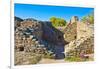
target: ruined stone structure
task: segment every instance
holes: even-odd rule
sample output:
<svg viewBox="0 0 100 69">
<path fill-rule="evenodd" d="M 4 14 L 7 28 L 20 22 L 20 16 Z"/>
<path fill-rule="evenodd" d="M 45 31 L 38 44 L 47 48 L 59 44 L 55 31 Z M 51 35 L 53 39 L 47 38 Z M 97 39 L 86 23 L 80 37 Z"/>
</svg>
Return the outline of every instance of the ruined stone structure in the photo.
<svg viewBox="0 0 100 69">
<path fill-rule="evenodd" d="M 94 29 L 89 27 L 87 24 L 80 22 L 79 22 L 77 17 L 72 17 L 72 18 L 71 22 L 73 23 L 69 23 L 65 29 L 64 31 L 65 31 L 64 37 L 66 41 L 69 41 L 69 44 L 65 45 L 65 55 L 66 55 L 69 56 L 67 55 L 74 56 L 79 56 L 81 52 L 84 52 L 84 54 L 90 54 L 94 52 L 94 33 L 93 35 Z"/>
<path fill-rule="evenodd" d="M 85 53 L 83 54 L 90 54 L 94 52 L 94 37 L 87 37 L 89 38 L 84 38 L 75 40 L 70 42 L 69 44 L 65 46 L 65 53 L 66 57 L 71 56 L 78 56 L 79 58 L 80 53 L 83 52 Z"/>
<path fill-rule="evenodd" d="M 64 30 L 64 34 L 65 32 L 64 37 L 65 41 L 68 42 L 69 42 L 76 39 L 77 37 L 77 23 L 76 22 L 71 24 L 70 22 Z"/>
<path fill-rule="evenodd" d="M 77 16 L 73 16 L 70 21 L 70 23 L 74 23 L 79 21 L 79 18 Z"/>
<path fill-rule="evenodd" d="M 24 20 L 19 22 L 17 19 L 15 22 L 16 23 L 15 26 L 15 54 L 17 54 L 16 56 L 16 58 L 18 54 L 16 53 L 22 54 L 20 53 L 22 52 L 26 52 L 26 53 L 30 52 L 29 53 L 31 52 L 37 54 L 45 54 L 47 51 L 47 53 L 51 51 L 51 52 L 55 52 L 56 55 L 55 49 L 56 50 L 58 45 L 63 46 L 64 46 L 64 41 L 63 34 L 65 33 L 63 33 L 57 29 L 52 26 L 51 23 L 52 22 L 46 21 L 40 21 L 33 19 L 26 19 Z M 16 59 L 16 64 L 17 62 L 17 57 Z M 20 25 L 16 25 L 17 23 Z M 21 55 L 20 57 L 22 57 Z"/>
<path fill-rule="evenodd" d="M 90 54 L 94 52 L 94 38 L 93 29 L 94 31 L 93 27 L 89 26 L 86 24 L 79 22 L 79 20 L 77 16 L 73 16 L 70 21 L 67 25 L 68 26 L 64 27 L 64 30 L 60 30 L 52 26 L 52 23 L 48 21 L 40 21 L 33 19 L 30 18 L 28 19 L 23 20 L 17 17 L 16 19 L 15 17 L 15 29 L 14 33 L 15 37 L 15 62 L 16 66 L 18 64 L 32 64 L 31 62 L 32 59 L 34 63 L 34 64 L 38 62 L 34 59 L 40 60 L 41 56 L 47 55 L 52 52 L 52 55 L 55 55 L 55 59 L 63 59 L 68 56 L 79 56 L 81 52 L 84 52 L 86 54 Z M 30 59 L 31 57 L 31 60 Z"/>
<path fill-rule="evenodd" d="M 20 22 L 20 26 L 19 27 L 15 25 L 16 26 L 15 31 L 15 46 L 16 50 L 21 51 L 31 51 L 29 49 L 33 48 L 31 47 L 33 46 L 37 45 L 35 44 L 40 45 L 41 40 L 40 42 L 41 38 L 42 40 L 42 30 L 43 32 L 42 28 L 42 24 L 35 20 L 29 19 L 25 20 Z M 15 21 L 15 23 L 16 23 L 16 22 Z"/>
<path fill-rule="evenodd" d="M 64 34 L 65 32 L 64 37 L 64 38 L 66 42 L 69 42 L 73 40 L 77 39 L 77 23 L 79 23 L 79 20 L 77 16 L 73 16 L 70 21 L 67 25 L 67 26 L 64 30 Z"/>
</svg>

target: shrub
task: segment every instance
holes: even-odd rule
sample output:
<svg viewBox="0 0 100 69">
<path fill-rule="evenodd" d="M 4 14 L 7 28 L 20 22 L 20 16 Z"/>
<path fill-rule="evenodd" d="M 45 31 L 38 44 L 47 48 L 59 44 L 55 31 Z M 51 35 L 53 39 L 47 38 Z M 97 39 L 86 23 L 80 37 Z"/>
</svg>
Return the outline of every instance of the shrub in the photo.
<svg viewBox="0 0 100 69">
<path fill-rule="evenodd" d="M 54 59 L 54 57 L 55 57 L 53 53 L 47 52 L 43 57 L 43 58 Z"/>
<path fill-rule="evenodd" d="M 53 26 L 56 27 L 61 26 L 65 26 L 66 24 L 66 20 L 65 20 L 61 18 L 51 17 L 50 20 L 51 21 Z"/>
</svg>

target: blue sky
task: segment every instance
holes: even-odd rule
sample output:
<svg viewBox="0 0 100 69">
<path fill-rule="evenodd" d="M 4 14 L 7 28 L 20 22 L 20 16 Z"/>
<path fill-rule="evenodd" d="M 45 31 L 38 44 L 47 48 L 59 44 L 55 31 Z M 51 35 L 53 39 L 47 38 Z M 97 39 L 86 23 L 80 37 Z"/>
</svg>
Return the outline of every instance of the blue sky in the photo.
<svg viewBox="0 0 100 69">
<path fill-rule="evenodd" d="M 47 21 L 51 18 L 50 17 L 54 16 L 59 18 L 63 18 L 68 21 L 70 20 L 72 16 L 77 16 L 81 19 L 83 16 L 87 15 L 95 10 L 93 8 L 89 8 L 75 7 L 61 6 L 55 6 L 41 5 L 26 4 L 21 4 L 15 3 L 14 10 L 14 15 L 21 18 L 25 19 L 28 18 L 33 18 L 38 20 Z"/>
</svg>

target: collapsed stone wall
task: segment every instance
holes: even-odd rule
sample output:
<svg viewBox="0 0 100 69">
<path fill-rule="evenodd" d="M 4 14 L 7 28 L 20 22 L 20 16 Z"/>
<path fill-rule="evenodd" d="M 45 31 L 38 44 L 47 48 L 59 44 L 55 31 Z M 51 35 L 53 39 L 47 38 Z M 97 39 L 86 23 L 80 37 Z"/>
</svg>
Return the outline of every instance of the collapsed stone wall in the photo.
<svg viewBox="0 0 100 69">
<path fill-rule="evenodd" d="M 85 53 L 83 54 L 90 54 L 94 53 L 94 37 L 92 36 L 87 38 L 77 39 L 75 40 L 70 42 L 69 44 L 65 46 L 65 53 L 67 57 L 70 56 L 78 56 L 79 58 L 80 53 L 83 52 Z"/>
<path fill-rule="evenodd" d="M 62 33 L 51 25 L 50 26 L 51 22 L 40 21 L 32 19 L 26 19 L 20 22 L 19 21 L 16 21 L 14 22 L 17 24 L 17 22 L 18 22 L 19 25 L 20 26 L 16 25 L 14 26 L 16 27 L 15 30 L 15 62 L 16 66 L 18 64 L 25 64 L 23 63 L 27 64 L 31 62 L 32 61 L 27 60 L 30 58 L 24 57 L 26 56 L 24 55 L 32 57 L 30 54 L 32 54 L 32 53 L 36 55 L 37 53 L 37 55 L 41 54 L 42 55 L 47 54 L 48 56 L 48 53 L 52 53 L 52 49 L 54 49 L 53 45 L 54 47 L 55 45 L 53 44 L 55 44 L 60 40 L 64 40 L 60 38 L 64 37 L 63 36 L 63 33 Z M 24 59 L 25 58 L 25 63 L 24 60 L 23 61 L 19 61 L 20 58 Z M 28 53 L 29 53 L 29 54 L 25 54 Z M 50 55 L 51 56 L 54 54 Z M 23 55 L 20 55 L 21 54 Z"/>
</svg>

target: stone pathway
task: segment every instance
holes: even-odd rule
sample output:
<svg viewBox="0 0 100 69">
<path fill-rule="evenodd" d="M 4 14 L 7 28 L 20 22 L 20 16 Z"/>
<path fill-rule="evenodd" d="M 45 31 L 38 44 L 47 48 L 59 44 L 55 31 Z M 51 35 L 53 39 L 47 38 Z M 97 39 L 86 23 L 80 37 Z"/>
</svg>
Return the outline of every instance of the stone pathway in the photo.
<svg viewBox="0 0 100 69">
<path fill-rule="evenodd" d="M 55 48 L 55 58 L 58 59 L 64 59 L 65 58 L 64 51 L 64 46 L 62 45 L 56 45 Z"/>
<path fill-rule="evenodd" d="M 64 63 L 67 62 L 63 60 L 65 59 L 58 60 L 52 59 L 43 59 L 37 64 L 42 64 L 55 63 Z"/>
</svg>

